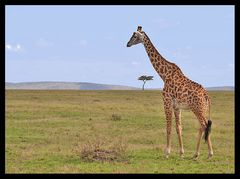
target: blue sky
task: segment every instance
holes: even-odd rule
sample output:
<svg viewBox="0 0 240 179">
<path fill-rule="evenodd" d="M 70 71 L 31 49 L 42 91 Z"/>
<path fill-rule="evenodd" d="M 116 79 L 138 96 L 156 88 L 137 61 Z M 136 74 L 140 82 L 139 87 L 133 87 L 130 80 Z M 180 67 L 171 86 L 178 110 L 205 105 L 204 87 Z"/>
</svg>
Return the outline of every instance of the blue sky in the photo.
<svg viewBox="0 0 240 179">
<path fill-rule="evenodd" d="M 136 31 L 138 25 L 142 26 L 143 30 L 147 33 L 151 40 L 162 56 L 168 60 L 176 64 L 182 69 L 183 73 L 191 79 L 207 87 L 212 86 L 234 86 L 234 70 L 235 66 L 234 57 L 234 6 L 139 6 L 83 6 L 6 6 L 6 36 L 5 40 L 6 64 L 6 82 L 58 81 L 79 82 L 92 82 L 97 83 L 125 85 L 139 87 L 143 84 L 136 79 L 142 75 L 150 75 L 154 76 L 154 81 L 149 81 L 146 85 L 147 88 L 156 88 L 163 87 L 163 82 L 153 68 L 142 44 L 127 48 L 126 45 L 133 32 Z"/>
</svg>

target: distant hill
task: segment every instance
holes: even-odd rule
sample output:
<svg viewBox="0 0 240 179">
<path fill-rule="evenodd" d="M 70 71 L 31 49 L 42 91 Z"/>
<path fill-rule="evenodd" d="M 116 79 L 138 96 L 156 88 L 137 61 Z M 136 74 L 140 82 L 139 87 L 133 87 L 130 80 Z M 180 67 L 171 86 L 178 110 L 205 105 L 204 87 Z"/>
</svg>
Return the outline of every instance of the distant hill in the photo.
<svg viewBox="0 0 240 179">
<path fill-rule="evenodd" d="M 129 86 L 117 85 L 99 84 L 95 83 L 79 82 L 30 82 L 12 83 L 6 82 L 5 85 L 5 89 L 19 89 L 38 90 L 141 90 L 141 88 L 138 88 Z M 230 86 L 223 86 L 221 87 L 207 87 L 206 89 L 209 91 L 234 91 L 234 87 Z M 162 90 L 162 88 L 146 88 L 146 90 Z"/>
<path fill-rule="evenodd" d="M 206 89 L 209 91 L 233 91 L 236 89 L 232 86 L 222 86 L 220 87 L 207 87 Z"/>
<path fill-rule="evenodd" d="M 115 85 L 101 84 L 82 82 L 28 82 L 14 83 L 10 83 L 6 82 L 5 85 L 5 89 L 20 89 L 39 90 L 137 90 L 141 88 L 130 87 L 128 86 Z"/>
<path fill-rule="evenodd" d="M 207 91 L 233 91 L 236 89 L 232 86 L 221 86 L 217 87 L 205 87 Z M 152 88 L 148 89 L 145 90 L 162 90 L 162 88 L 158 88 L 150 89 Z"/>
</svg>

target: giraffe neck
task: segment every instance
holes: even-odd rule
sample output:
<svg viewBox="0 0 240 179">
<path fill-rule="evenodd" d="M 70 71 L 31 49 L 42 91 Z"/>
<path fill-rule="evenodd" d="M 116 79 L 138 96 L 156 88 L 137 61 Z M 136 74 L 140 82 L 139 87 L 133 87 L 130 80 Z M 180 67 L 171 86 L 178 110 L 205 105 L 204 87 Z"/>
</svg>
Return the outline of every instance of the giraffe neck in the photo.
<svg viewBox="0 0 240 179">
<path fill-rule="evenodd" d="M 178 74 L 182 75 L 182 73 L 180 69 L 175 64 L 168 61 L 160 55 L 160 54 L 154 46 L 147 35 L 143 32 L 145 36 L 144 37 L 143 43 L 146 51 L 151 62 L 154 68 L 165 83 L 166 80 L 168 80 L 172 78 L 170 77 L 173 73 L 174 70 L 174 73 L 177 69 L 180 73 Z"/>
</svg>

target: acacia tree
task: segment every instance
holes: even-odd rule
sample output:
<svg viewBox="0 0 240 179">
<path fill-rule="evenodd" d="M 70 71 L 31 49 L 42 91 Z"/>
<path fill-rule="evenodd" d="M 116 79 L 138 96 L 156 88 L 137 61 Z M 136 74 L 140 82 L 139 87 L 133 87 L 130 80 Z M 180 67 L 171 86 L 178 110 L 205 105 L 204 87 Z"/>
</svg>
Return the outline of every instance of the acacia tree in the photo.
<svg viewBox="0 0 240 179">
<path fill-rule="evenodd" d="M 143 82 L 142 90 L 144 90 L 144 88 L 146 81 L 153 80 L 153 76 L 149 76 L 143 75 L 144 76 L 140 76 L 138 79 L 138 80 L 142 80 Z"/>
</svg>

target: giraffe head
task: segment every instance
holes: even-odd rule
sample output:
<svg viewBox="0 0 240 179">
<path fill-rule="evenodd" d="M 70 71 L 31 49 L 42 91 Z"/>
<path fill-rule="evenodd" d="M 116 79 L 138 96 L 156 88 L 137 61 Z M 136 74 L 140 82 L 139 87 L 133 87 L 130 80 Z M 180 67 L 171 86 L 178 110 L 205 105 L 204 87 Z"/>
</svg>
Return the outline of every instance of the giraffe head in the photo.
<svg viewBox="0 0 240 179">
<path fill-rule="evenodd" d="M 140 44 L 138 43 L 143 43 L 144 35 L 144 33 L 142 31 L 142 27 L 140 26 L 138 26 L 137 31 L 133 33 L 133 34 L 128 43 L 127 42 L 127 47 L 131 47 L 133 45 Z"/>
</svg>

